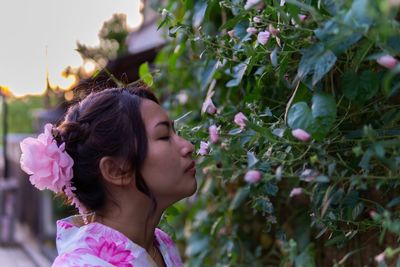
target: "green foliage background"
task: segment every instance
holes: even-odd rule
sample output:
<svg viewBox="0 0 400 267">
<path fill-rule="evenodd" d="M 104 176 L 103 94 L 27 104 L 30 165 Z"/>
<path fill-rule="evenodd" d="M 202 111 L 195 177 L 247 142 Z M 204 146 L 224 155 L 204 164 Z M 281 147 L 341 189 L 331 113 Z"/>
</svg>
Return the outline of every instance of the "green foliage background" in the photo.
<svg viewBox="0 0 400 267">
<path fill-rule="evenodd" d="M 385 252 L 385 261 L 378 262 L 380 266 L 398 264 L 400 225 L 399 213 L 400 125 L 400 64 L 389 70 L 377 64 L 376 59 L 385 54 L 400 56 L 400 35 L 398 6 L 391 6 L 392 1 L 354 0 L 260 1 L 248 10 L 244 8 L 246 2 L 238 0 L 211 1 L 169 0 L 165 2 L 153 1 L 154 6 L 163 7 L 160 27 L 167 29 L 171 40 L 158 55 L 153 71 L 146 65 L 141 68 L 141 77 L 163 96 L 165 105 L 175 119 L 180 116 L 180 133 L 196 143 L 208 140 L 208 127 L 214 124 L 219 127 L 220 138 L 217 144 L 211 144 L 209 154 L 198 158 L 198 193 L 188 201 L 175 206 L 167 212 L 165 226 L 172 224 L 182 231 L 174 232 L 184 250 L 187 266 L 375 266 L 375 255 Z M 259 32 L 271 29 L 269 24 L 280 31 L 264 45 L 257 42 L 257 36 L 246 31 L 247 27 L 255 27 Z M 303 143 L 292 137 L 291 129 L 301 128 L 311 133 L 312 141 Z M 259 183 L 247 184 L 242 177 L 249 170 L 259 170 L 264 175 Z M 210 97 L 219 110 L 214 116 L 201 112 L 201 104 Z M 243 132 L 233 122 L 234 114 L 243 112 L 249 120 Z M 290 197 L 291 189 L 301 187 L 302 194 Z M 227 33 L 234 29 L 233 38 Z M 298 15 L 306 15 L 305 21 Z"/>
</svg>

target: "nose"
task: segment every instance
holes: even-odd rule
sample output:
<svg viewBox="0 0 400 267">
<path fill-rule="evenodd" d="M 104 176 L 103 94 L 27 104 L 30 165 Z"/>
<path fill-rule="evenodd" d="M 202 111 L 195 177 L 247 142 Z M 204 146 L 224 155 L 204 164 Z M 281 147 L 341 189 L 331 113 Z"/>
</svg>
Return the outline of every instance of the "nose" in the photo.
<svg viewBox="0 0 400 267">
<path fill-rule="evenodd" d="M 182 156 L 187 157 L 192 155 L 194 150 L 194 145 L 192 143 L 185 139 L 181 137 L 180 137 L 182 141 L 182 145 L 181 150 Z"/>
</svg>

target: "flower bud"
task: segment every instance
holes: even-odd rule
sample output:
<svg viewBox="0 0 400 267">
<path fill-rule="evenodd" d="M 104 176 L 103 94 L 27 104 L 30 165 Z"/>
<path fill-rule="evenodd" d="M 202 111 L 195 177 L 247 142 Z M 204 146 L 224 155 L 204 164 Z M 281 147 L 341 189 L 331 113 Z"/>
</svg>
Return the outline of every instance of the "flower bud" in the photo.
<svg viewBox="0 0 400 267">
<path fill-rule="evenodd" d="M 299 187 L 296 187 L 292 189 L 289 195 L 289 197 L 293 197 L 299 195 L 303 193 L 303 189 Z"/>
<path fill-rule="evenodd" d="M 211 125 L 209 128 L 209 134 L 211 142 L 212 143 L 217 143 L 219 138 L 218 129 L 216 125 Z"/>
<path fill-rule="evenodd" d="M 395 68 L 399 61 L 390 55 L 384 55 L 377 59 L 377 63 L 389 69 L 391 69 Z"/>
<path fill-rule="evenodd" d="M 311 135 L 307 132 L 301 129 L 296 129 L 292 131 L 292 135 L 297 139 L 304 142 L 309 141 L 311 139 Z"/>
<path fill-rule="evenodd" d="M 245 178 L 245 181 L 251 184 L 256 183 L 260 181 L 262 177 L 261 172 L 254 170 L 249 170 L 245 175 L 244 180 Z"/>
</svg>

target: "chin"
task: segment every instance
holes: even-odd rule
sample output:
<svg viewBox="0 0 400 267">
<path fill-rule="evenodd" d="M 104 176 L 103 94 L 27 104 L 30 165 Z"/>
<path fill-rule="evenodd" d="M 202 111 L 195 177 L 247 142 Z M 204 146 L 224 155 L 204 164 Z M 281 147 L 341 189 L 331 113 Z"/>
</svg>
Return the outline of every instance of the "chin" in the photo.
<svg viewBox="0 0 400 267">
<path fill-rule="evenodd" d="M 197 181 L 194 177 L 193 179 L 193 183 L 188 186 L 187 189 L 180 199 L 178 201 L 191 196 L 197 191 Z"/>
<path fill-rule="evenodd" d="M 191 196 L 196 192 L 197 188 L 197 181 L 198 180 L 194 179 L 194 184 L 192 189 L 190 193 L 187 197 L 190 197 Z"/>
</svg>

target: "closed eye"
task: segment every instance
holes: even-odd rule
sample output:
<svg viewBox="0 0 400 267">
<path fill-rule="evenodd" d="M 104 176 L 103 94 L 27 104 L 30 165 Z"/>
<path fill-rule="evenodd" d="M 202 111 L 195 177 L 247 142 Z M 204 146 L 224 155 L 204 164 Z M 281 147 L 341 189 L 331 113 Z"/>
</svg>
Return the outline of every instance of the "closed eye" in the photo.
<svg viewBox="0 0 400 267">
<path fill-rule="evenodd" d="M 159 138 L 161 140 L 169 140 L 170 138 L 170 136 L 167 136 Z"/>
</svg>

